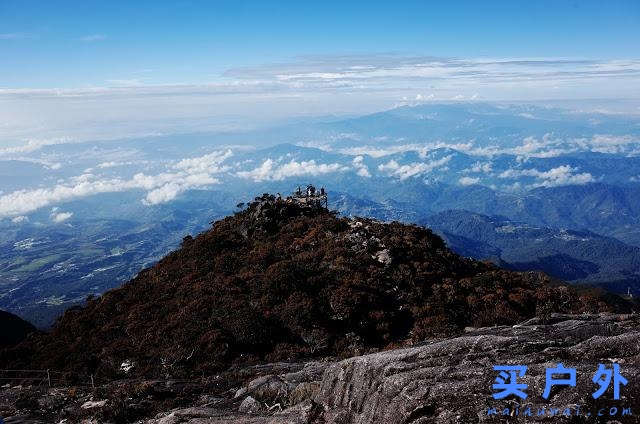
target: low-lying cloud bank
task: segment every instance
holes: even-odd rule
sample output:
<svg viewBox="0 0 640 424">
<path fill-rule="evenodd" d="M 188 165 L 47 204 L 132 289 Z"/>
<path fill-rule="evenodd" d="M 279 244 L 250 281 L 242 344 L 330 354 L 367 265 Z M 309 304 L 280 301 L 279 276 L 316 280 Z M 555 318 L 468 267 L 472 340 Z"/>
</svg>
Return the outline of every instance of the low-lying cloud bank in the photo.
<svg viewBox="0 0 640 424">
<path fill-rule="evenodd" d="M 167 171 L 153 175 L 138 173 L 127 179 L 121 178 L 106 178 L 88 172 L 71 178 L 52 187 L 29 190 L 20 190 L 0 196 L 0 218 L 14 217 L 12 221 L 17 224 L 28 221 L 25 215 L 41 208 L 76 199 L 97 194 L 141 190 L 146 192 L 141 201 L 147 205 L 156 205 L 174 200 L 178 195 L 190 189 L 206 187 L 222 183 L 220 177 L 224 174 L 233 177 L 251 180 L 255 182 L 272 181 L 281 181 L 287 178 L 305 176 L 318 176 L 344 172 L 352 170 L 361 176 L 371 176 L 361 157 L 354 160 L 352 167 L 335 163 L 319 163 L 314 160 L 305 161 L 274 159 L 268 158 L 254 169 L 231 172 L 238 167 L 247 163 L 237 163 L 232 166 L 224 163 L 234 155 L 231 150 L 213 152 L 202 156 L 183 159 L 167 167 Z M 95 168 L 102 169 L 120 166 L 120 162 L 103 162 Z M 54 222 L 62 222 L 71 217 L 64 212 L 51 217 Z"/>
<path fill-rule="evenodd" d="M 421 175 L 427 173 L 444 166 L 451 160 L 452 156 L 450 155 L 439 159 L 426 162 L 415 162 L 405 165 L 400 165 L 397 161 L 393 160 L 378 166 L 379 171 L 388 175 L 396 177 L 402 180 L 404 180 L 410 177 Z"/>
<path fill-rule="evenodd" d="M 556 157 L 577 152 L 591 152 L 596 153 L 619 154 L 630 156 L 640 156 L 640 137 L 629 135 L 620 135 L 598 134 L 590 138 L 572 138 L 568 139 L 556 137 L 552 134 L 545 134 L 542 138 L 530 137 L 525 137 L 519 145 L 511 147 L 506 147 L 497 145 L 489 146 L 478 146 L 471 141 L 462 143 L 440 142 L 398 144 L 381 146 L 365 145 L 356 147 L 342 148 L 335 149 L 336 152 L 349 155 L 366 155 L 375 158 L 379 158 L 399 153 L 416 152 L 423 158 L 427 156 L 429 152 L 439 149 L 452 149 L 473 156 L 492 157 L 500 155 L 514 155 L 521 161 L 533 158 L 545 158 Z M 331 145 L 322 145 L 322 149 L 328 151 L 334 151 Z"/>
<path fill-rule="evenodd" d="M 583 99 L 606 99 L 619 98 L 621 92 L 631 99 L 640 98 L 640 59 L 500 58 L 461 58 L 375 54 L 302 57 L 288 63 L 269 63 L 248 67 L 228 69 L 220 75 L 209 76 L 206 80 L 181 83 L 168 81 L 152 84 L 146 83 L 135 75 L 126 75 L 99 83 L 87 81 L 79 86 L 66 88 L 0 87 L 0 120 L 4 122 L 0 138 L 8 141 L 47 137 L 71 137 L 75 139 L 119 138 L 150 133 L 175 133 L 207 130 L 238 125 L 229 116 L 241 117 L 241 127 L 296 116 L 324 115 L 336 113 L 335 105 L 340 103 L 341 111 L 348 114 L 363 114 L 411 102 L 472 100 L 495 101 Z M 638 113 L 638 109 L 628 109 L 633 113 Z"/>
<path fill-rule="evenodd" d="M 402 181 L 412 178 L 434 178 L 462 186 L 484 184 L 493 189 L 507 191 L 519 191 L 540 187 L 553 187 L 565 185 L 582 185 L 602 180 L 603 175 L 596 175 L 581 169 L 573 161 L 561 165 L 555 160 L 551 166 L 533 158 L 550 158 L 585 150 L 628 156 L 640 154 L 639 141 L 631 136 L 598 135 L 588 139 L 560 140 L 548 134 L 541 138 L 525 137 L 519 146 L 505 148 L 493 147 L 476 147 L 473 142 L 461 143 L 393 144 L 388 140 L 373 147 L 366 146 L 335 149 L 336 159 L 323 163 L 315 159 L 302 160 L 293 153 L 276 158 L 267 157 L 258 161 L 252 157 L 229 162 L 234 155 L 230 149 L 217 151 L 168 163 L 162 162 L 162 168 L 154 174 L 139 172 L 128 177 L 108 176 L 99 172 L 121 166 L 149 164 L 146 160 L 104 160 L 80 175 L 62 180 L 51 187 L 23 190 L 0 194 L 0 218 L 11 218 L 15 224 L 28 222 L 26 215 L 41 208 L 96 194 L 139 190 L 145 192 L 140 201 L 147 205 L 155 205 L 171 201 L 189 189 L 204 188 L 235 179 L 248 180 L 256 183 L 302 177 L 318 177 L 351 172 L 361 178 L 384 177 Z M 53 222 L 62 222 L 70 217 L 62 215 Z M 640 180 L 635 175 L 627 178 L 631 183 Z M 324 151 L 332 151 L 332 144 L 323 146 Z"/>
<path fill-rule="evenodd" d="M 61 223 L 68 220 L 69 219 L 73 216 L 73 212 L 62 212 L 58 213 L 53 213 L 51 216 L 51 220 L 55 223 Z"/>
<path fill-rule="evenodd" d="M 269 181 L 281 181 L 289 177 L 308 176 L 317 176 L 332 173 L 346 171 L 350 169 L 337 163 L 329 164 L 317 164 L 315 160 L 297 162 L 294 159 L 287 163 L 279 164 L 272 159 L 267 159 L 258 167 L 249 171 L 239 171 L 236 175 L 241 178 L 250 179 L 256 182 Z"/>
<path fill-rule="evenodd" d="M 578 170 L 568 165 L 564 165 L 545 171 L 541 171 L 536 169 L 506 170 L 499 175 L 499 178 L 508 178 L 513 179 L 521 177 L 532 177 L 536 179 L 536 182 L 529 187 L 551 187 L 567 185 L 581 185 L 597 181 L 590 173 L 577 173 Z"/>
<path fill-rule="evenodd" d="M 0 196 L 0 218 L 24 215 L 46 206 L 96 194 L 120 192 L 132 190 L 143 190 L 147 192 L 143 200 L 145 204 L 154 205 L 175 199 L 177 195 L 189 189 L 219 184 L 219 179 L 213 176 L 229 169 L 221 164 L 233 154 L 229 150 L 225 152 L 215 152 L 198 158 L 186 159 L 176 164 L 171 172 L 166 172 L 155 175 L 136 174 L 130 179 L 115 178 L 103 179 L 93 174 L 88 173 L 72 178 L 65 182 L 50 188 L 43 188 L 32 190 L 20 190 Z"/>
</svg>

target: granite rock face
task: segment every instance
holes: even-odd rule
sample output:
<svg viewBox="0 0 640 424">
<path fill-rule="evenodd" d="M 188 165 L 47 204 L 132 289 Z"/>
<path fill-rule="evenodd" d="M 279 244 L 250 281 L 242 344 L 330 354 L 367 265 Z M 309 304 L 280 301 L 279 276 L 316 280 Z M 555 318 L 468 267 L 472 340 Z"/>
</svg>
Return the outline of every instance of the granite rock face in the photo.
<svg viewBox="0 0 640 424">
<path fill-rule="evenodd" d="M 588 421 L 586 414 L 592 414 L 590 423 L 601 411 L 613 422 L 638 422 L 638 416 L 622 416 L 622 408 L 631 408 L 631 412 L 640 413 L 640 391 L 638 386 L 640 372 L 640 321 L 637 315 L 603 315 L 576 316 L 555 315 L 545 324 L 537 317 L 517 326 L 468 329 L 464 336 L 427 343 L 421 346 L 351 358 L 333 365 L 326 370 L 315 401 L 323 407 L 322 422 L 329 424 L 361 424 L 386 423 L 393 424 L 498 422 L 502 419 L 533 422 L 544 419 L 535 415 L 544 406 L 549 420 L 550 408 L 558 408 L 561 414 L 569 407 L 573 422 Z M 493 365 L 518 364 L 529 366 L 521 381 L 528 384 L 527 400 L 512 397 L 494 401 L 492 385 L 497 375 Z M 596 401 L 591 395 L 599 387 L 591 380 L 600 362 L 610 367 L 613 362 L 620 364 L 622 375 L 630 382 L 621 388 L 620 400 L 613 400 L 612 387 Z M 545 386 L 545 369 L 559 365 L 576 369 L 577 387 L 554 386 L 548 400 L 542 398 Z M 501 414 L 508 408 L 509 417 L 487 415 L 491 407 Z M 609 415 L 612 407 L 619 408 L 614 416 Z M 522 414 L 528 409 L 532 412 L 531 418 Z M 577 406 L 581 408 L 581 416 L 575 416 Z"/>
<path fill-rule="evenodd" d="M 640 315 L 600 315 L 552 315 L 545 320 L 535 318 L 518 325 L 481 328 L 467 328 L 465 334 L 452 338 L 432 340 L 417 346 L 355 357 L 338 362 L 309 364 L 299 371 L 261 377 L 248 383 L 242 390 L 237 402 L 244 402 L 250 395 L 266 400 L 263 408 L 253 414 L 224 414 L 219 411 L 205 422 L 341 424 L 401 424 L 511 422 L 638 422 L 640 418 L 633 414 L 640 412 Z M 527 400 L 522 400 L 513 396 L 500 400 L 492 399 L 496 374 L 493 365 L 527 365 L 526 375 L 517 381 L 527 383 Z M 613 400 L 612 386 L 596 401 L 591 395 L 599 386 L 591 380 L 600 362 L 608 366 L 617 362 L 628 384 L 620 388 L 620 400 Z M 560 363 L 577 371 L 577 387 L 553 386 L 548 400 L 543 398 L 546 368 L 556 367 Z M 489 415 L 488 410 L 494 408 L 498 415 Z M 622 415 L 622 410 L 631 411 L 631 415 Z M 611 408 L 617 408 L 615 415 L 610 415 Z M 544 415 L 537 416 L 543 407 Z"/>
</svg>

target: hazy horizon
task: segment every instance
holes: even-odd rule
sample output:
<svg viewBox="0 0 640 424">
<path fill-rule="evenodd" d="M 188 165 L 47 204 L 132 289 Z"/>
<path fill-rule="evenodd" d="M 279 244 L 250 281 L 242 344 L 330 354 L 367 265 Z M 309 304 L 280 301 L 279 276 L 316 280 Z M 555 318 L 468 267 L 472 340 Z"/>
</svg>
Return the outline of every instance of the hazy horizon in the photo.
<svg viewBox="0 0 640 424">
<path fill-rule="evenodd" d="M 38 141 L 113 139 L 146 135 L 225 130 L 270 125 L 291 118 L 330 115 L 361 115 L 417 102 L 467 101 L 538 102 L 570 106 L 575 109 L 640 114 L 640 60 L 636 45 L 640 35 L 640 6 L 635 1 L 594 2 L 454 2 L 427 6 L 411 1 L 396 5 L 325 2 L 322 7 L 282 1 L 276 5 L 259 2 L 185 1 L 176 3 L 138 2 L 66 2 L 53 4 L 6 0 L 0 4 L 0 57 L 5 58 L 0 69 L 0 148 Z"/>
</svg>

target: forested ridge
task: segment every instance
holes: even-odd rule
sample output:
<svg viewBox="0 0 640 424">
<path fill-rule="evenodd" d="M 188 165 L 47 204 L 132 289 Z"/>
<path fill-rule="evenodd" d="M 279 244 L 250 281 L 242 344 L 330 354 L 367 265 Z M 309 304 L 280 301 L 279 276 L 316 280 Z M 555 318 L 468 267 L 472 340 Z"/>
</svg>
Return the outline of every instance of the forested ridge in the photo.
<svg viewBox="0 0 640 424">
<path fill-rule="evenodd" d="M 462 258 L 448 249 L 442 239 L 422 226 L 338 217 L 333 211 L 288 203 L 265 194 L 237 213 L 212 224 L 212 228 L 194 237 L 186 236 L 181 247 L 116 290 L 88 300 L 86 306 L 67 311 L 48 334 L 31 336 L 27 341 L 2 353 L 2 367 L 31 366 L 117 377 L 124 374 L 121 365 L 126 361 L 134 365 L 128 374 L 149 376 L 172 375 L 198 375 L 238 365 L 319 357 L 344 357 L 422 342 L 433 336 L 459 334 L 465 326 L 486 326 L 496 324 L 513 324 L 533 316 L 546 316 L 553 311 L 577 313 L 624 309 L 623 302 L 595 290 L 578 290 L 571 286 L 553 282 L 541 272 L 509 272 L 488 263 Z"/>
</svg>

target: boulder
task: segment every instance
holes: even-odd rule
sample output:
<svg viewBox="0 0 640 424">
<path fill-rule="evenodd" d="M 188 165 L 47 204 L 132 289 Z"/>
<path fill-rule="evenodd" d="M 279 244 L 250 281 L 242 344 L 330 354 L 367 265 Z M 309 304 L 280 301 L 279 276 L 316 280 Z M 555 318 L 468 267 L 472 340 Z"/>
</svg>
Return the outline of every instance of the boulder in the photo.
<svg viewBox="0 0 640 424">
<path fill-rule="evenodd" d="M 244 399 L 239 408 L 238 411 L 247 414 L 256 414 L 264 409 L 264 405 L 255 399 L 251 396 L 249 396 Z"/>
<path fill-rule="evenodd" d="M 247 393 L 256 399 L 262 402 L 280 402 L 286 399 L 295 386 L 293 384 L 286 381 L 281 377 L 272 375 L 269 375 L 260 377 L 250 382 L 247 387 Z"/>
<path fill-rule="evenodd" d="M 81 409 L 86 409 L 101 408 L 105 406 L 107 402 L 106 400 L 103 400 L 99 401 L 88 401 L 83 404 L 82 403 Z"/>
</svg>

